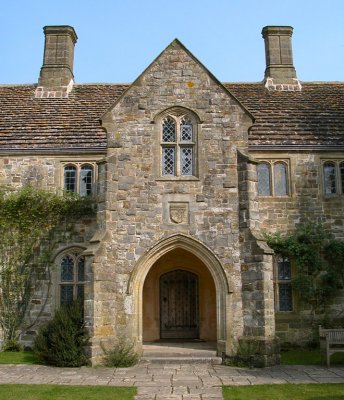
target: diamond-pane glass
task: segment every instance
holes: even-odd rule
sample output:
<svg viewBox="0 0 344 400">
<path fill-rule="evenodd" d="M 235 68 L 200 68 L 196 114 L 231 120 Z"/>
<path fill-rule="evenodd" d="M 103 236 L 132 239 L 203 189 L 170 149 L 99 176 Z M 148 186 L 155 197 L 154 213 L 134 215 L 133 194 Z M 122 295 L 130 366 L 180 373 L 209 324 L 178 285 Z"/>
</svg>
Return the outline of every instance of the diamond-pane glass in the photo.
<svg viewBox="0 0 344 400">
<path fill-rule="evenodd" d="M 83 256 L 79 258 L 78 265 L 78 280 L 79 282 L 83 282 L 85 279 L 85 260 Z"/>
<path fill-rule="evenodd" d="M 325 194 L 335 194 L 336 192 L 336 177 L 335 164 L 328 162 L 327 161 L 324 165 L 323 169 L 324 173 L 324 186 Z"/>
<path fill-rule="evenodd" d="M 290 280 L 291 278 L 291 264 L 288 258 L 284 257 L 280 257 L 277 262 L 278 274 L 278 279 L 281 280 Z"/>
<path fill-rule="evenodd" d="M 182 147 L 181 150 L 181 174 L 184 175 L 192 175 L 193 171 L 193 148 L 191 147 Z"/>
<path fill-rule="evenodd" d="M 258 173 L 258 191 L 259 195 L 266 196 L 272 195 L 271 194 L 270 173 L 270 167 L 268 164 L 262 163 L 258 165 L 257 171 Z"/>
<path fill-rule="evenodd" d="M 166 118 L 163 123 L 163 125 L 162 130 L 163 130 L 162 134 L 162 138 L 163 142 L 175 142 L 176 140 L 176 128 L 175 121 L 171 118 Z"/>
<path fill-rule="evenodd" d="M 293 307 L 292 300 L 292 288 L 291 283 L 281 283 L 278 285 L 279 289 L 279 311 L 292 311 Z"/>
<path fill-rule="evenodd" d="M 164 147 L 162 150 L 162 174 L 165 175 L 175 175 L 175 148 L 169 147 Z"/>
<path fill-rule="evenodd" d="M 285 163 L 282 163 L 278 162 L 280 163 L 275 163 L 273 167 L 274 171 L 274 195 L 277 196 L 285 196 L 288 194 L 287 187 L 287 168 Z"/>
<path fill-rule="evenodd" d="M 181 140 L 182 141 L 192 141 L 193 139 L 193 127 L 191 121 L 186 119 L 183 119 L 180 126 Z"/>
<path fill-rule="evenodd" d="M 66 166 L 64 169 L 64 189 L 69 192 L 75 192 L 76 190 L 76 168 L 73 166 Z"/>
<path fill-rule="evenodd" d="M 80 196 L 87 196 L 92 194 L 92 180 L 93 170 L 92 166 L 88 165 L 82 167 L 80 173 Z"/>
<path fill-rule="evenodd" d="M 341 187 L 341 193 L 344 194 L 344 162 L 341 162 L 339 166 L 340 170 Z"/>
<path fill-rule="evenodd" d="M 68 255 L 67 255 L 62 259 L 61 264 L 61 281 L 64 282 L 72 282 L 74 279 L 74 259 Z"/>
<path fill-rule="evenodd" d="M 61 305 L 64 305 L 69 304 L 73 302 L 73 285 L 61 285 L 60 288 L 60 299 Z"/>
<path fill-rule="evenodd" d="M 81 302 L 85 301 L 84 300 L 84 285 L 77 285 L 77 291 L 76 296 L 77 294 L 77 300 L 79 300 Z"/>
</svg>

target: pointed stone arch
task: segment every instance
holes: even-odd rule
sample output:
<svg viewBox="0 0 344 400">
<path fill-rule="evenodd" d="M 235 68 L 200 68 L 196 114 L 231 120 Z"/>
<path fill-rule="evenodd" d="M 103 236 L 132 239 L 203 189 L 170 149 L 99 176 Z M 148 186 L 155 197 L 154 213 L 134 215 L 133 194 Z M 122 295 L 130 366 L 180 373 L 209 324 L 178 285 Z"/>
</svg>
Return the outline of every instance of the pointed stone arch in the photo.
<svg viewBox="0 0 344 400">
<path fill-rule="evenodd" d="M 228 294 L 231 293 L 226 275 L 220 261 L 212 251 L 201 242 L 183 234 L 176 234 L 161 240 L 147 251 L 138 261 L 130 277 L 128 284 L 128 294 L 132 299 L 134 319 L 134 335 L 137 341 L 137 347 L 140 348 L 142 344 L 143 331 L 142 322 L 143 295 L 142 297 L 144 283 L 148 273 L 152 267 L 161 257 L 175 249 L 182 249 L 189 252 L 198 258 L 205 266 L 209 270 L 214 282 L 216 293 L 217 335 L 218 349 L 223 348 L 227 337 L 227 304 Z"/>
</svg>

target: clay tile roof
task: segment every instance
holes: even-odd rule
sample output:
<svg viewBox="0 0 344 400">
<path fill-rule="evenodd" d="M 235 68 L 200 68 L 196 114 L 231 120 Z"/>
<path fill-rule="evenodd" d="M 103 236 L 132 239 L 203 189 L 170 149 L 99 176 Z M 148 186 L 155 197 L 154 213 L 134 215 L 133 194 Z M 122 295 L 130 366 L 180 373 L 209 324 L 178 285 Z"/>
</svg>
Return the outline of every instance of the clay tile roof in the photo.
<svg viewBox="0 0 344 400">
<path fill-rule="evenodd" d="M 67 100 L 60 98 L 38 99 L 34 98 L 35 85 L 0 86 L 0 151 L 33 149 L 42 150 L 80 149 L 81 151 L 96 150 L 104 151 L 106 147 L 106 134 L 101 125 L 100 119 L 103 114 L 123 92 L 129 85 L 96 85 L 75 85 Z"/>
<path fill-rule="evenodd" d="M 224 86 L 236 96 L 255 117 L 255 122 L 250 132 L 249 141 L 250 146 L 287 146 L 291 147 L 304 146 L 343 147 L 344 143 L 344 83 L 302 83 L 302 91 L 269 91 L 260 83 L 241 84 L 235 83 L 229 83 Z"/>
<path fill-rule="evenodd" d="M 100 123 L 100 119 L 104 113 L 129 86 L 125 84 L 88 84 L 75 86 L 67 99 L 34 99 L 35 85 L 0 86 L 0 151 L 32 150 L 53 151 L 95 151 L 104 152 L 106 148 L 106 134 Z M 255 116 L 255 122 L 250 132 L 249 141 L 250 146 L 294 147 L 303 146 L 344 147 L 344 83 L 302 83 L 302 92 L 292 91 L 270 92 L 264 88 L 263 83 L 224 83 L 225 87 Z"/>
</svg>

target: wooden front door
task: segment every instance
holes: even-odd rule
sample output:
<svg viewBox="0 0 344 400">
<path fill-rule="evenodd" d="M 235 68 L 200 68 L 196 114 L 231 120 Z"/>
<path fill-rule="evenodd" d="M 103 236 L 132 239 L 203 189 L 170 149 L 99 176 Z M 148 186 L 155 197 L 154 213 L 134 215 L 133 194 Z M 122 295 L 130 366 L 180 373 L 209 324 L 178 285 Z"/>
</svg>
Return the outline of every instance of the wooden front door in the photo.
<svg viewBox="0 0 344 400">
<path fill-rule="evenodd" d="M 161 339 L 167 339 L 178 338 L 182 339 L 199 338 L 199 322 L 198 299 L 198 276 L 192 273 L 184 270 L 175 270 L 164 274 L 160 278 L 160 335 Z"/>
</svg>

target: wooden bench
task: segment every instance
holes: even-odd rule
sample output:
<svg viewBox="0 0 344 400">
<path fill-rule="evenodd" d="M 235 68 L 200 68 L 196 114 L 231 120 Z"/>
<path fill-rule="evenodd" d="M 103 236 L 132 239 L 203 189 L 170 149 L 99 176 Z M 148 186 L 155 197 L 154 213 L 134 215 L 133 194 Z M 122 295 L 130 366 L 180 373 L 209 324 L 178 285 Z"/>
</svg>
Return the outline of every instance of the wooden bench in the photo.
<svg viewBox="0 0 344 400">
<path fill-rule="evenodd" d="M 330 365 L 330 356 L 335 353 L 340 352 L 344 352 L 344 329 L 324 329 L 319 325 L 319 332 L 320 344 L 320 348 L 326 351 L 326 361 L 328 368 Z"/>
</svg>

